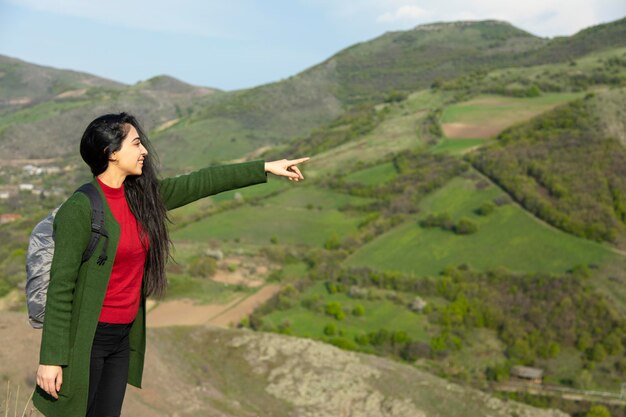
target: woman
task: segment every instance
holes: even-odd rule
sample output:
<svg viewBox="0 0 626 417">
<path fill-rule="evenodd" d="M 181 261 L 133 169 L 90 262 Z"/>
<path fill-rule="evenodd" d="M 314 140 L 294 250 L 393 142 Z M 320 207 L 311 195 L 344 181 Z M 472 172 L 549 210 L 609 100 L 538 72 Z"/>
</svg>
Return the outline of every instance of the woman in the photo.
<svg viewBox="0 0 626 417">
<path fill-rule="evenodd" d="M 267 181 L 267 172 L 297 181 L 304 178 L 296 165 L 310 158 L 266 162 L 261 160 L 202 169 L 187 175 L 158 180 L 155 155 L 148 140 L 135 117 L 125 113 L 102 115 L 90 123 L 83 135 L 80 146 L 81 155 L 95 177 L 92 182 L 100 192 L 103 199 L 108 239 L 101 238 L 94 254 L 106 253 L 105 257 L 93 256 L 82 264 L 81 258 L 91 236 L 91 208 L 88 198 L 82 193 L 75 193 L 58 210 L 54 221 L 55 250 L 51 268 L 35 393 L 32 402 L 46 416 L 72 417 L 119 416 L 127 383 L 141 388 L 145 346 L 145 300 L 149 295 L 161 296 L 166 290 L 165 266 L 171 245 L 166 225 L 167 211 L 210 195 Z"/>
</svg>

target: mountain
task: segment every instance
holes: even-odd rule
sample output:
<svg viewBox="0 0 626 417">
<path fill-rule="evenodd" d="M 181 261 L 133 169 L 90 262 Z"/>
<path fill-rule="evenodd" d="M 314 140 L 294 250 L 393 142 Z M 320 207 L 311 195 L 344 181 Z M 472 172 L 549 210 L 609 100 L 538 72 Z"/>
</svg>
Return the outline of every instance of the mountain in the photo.
<svg viewBox="0 0 626 417">
<path fill-rule="evenodd" d="M 372 40 L 354 45 L 339 52 L 322 63 L 285 80 L 251 89 L 227 94 L 191 116 L 187 123 L 170 136 L 165 131 L 163 143 L 181 143 L 189 147 L 200 147 L 229 159 L 234 157 L 207 143 L 226 142 L 233 137 L 248 138 L 249 150 L 271 144 L 284 143 L 303 135 L 339 116 L 350 106 L 381 101 L 394 90 L 409 92 L 426 87 L 437 79 L 453 78 L 469 71 L 507 66 L 515 62 L 517 53 L 538 49 L 545 41 L 503 22 L 495 21 L 444 23 L 420 26 L 413 30 L 388 33 Z M 175 147 L 164 145 L 167 154 L 178 160 Z"/>
<path fill-rule="evenodd" d="M 491 20 L 485 21 L 438 23 L 419 26 L 412 30 L 387 33 L 372 40 L 356 44 L 339 52 L 320 64 L 280 82 L 221 96 L 220 102 L 212 103 L 191 117 L 184 129 L 177 132 L 177 137 L 186 136 L 193 139 L 195 129 L 215 131 L 215 138 L 207 138 L 206 134 L 196 141 L 189 139 L 188 146 L 197 146 L 198 142 L 229 140 L 231 135 L 242 136 L 250 135 L 251 141 L 259 147 L 273 143 L 285 143 L 296 137 L 305 136 L 321 124 L 326 123 L 343 113 L 348 107 L 364 103 L 380 102 L 395 91 L 408 92 L 428 87 L 435 81 L 452 79 L 472 72 L 513 66 L 560 62 L 597 50 L 624 45 L 624 37 L 619 37 L 626 27 L 624 19 L 605 25 L 601 25 L 573 36 L 571 41 L 542 39 L 519 29 L 505 22 Z M 220 123 L 230 125 L 224 132 L 214 126 Z M 569 51 L 566 56 L 560 51 Z M 168 153 L 176 151 L 168 148 Z"/>
<path fill-rule="evenodd" d="M 589 50 L 624 45 L 623 34 L 626 21 L 622 19 L 605 25 L 600 25 L 565 39 L 542 39 L 501 21 L 456 22 L 421 25 L 412 30 L 387 33 L 377 38 L 351 46 L 310 69 L 281 81 L 245 90 L 223 93 L 201 87 L 184 87 L 177 81 L 162 76 L 131 87 L 107 84 L 103 80 L 98 86 L 82 90 L 74 85 L 56 89 L 67 94 L 60 96 L 42 92 L 36 97 L 49 99 L 38 106 L 22 107 L 22 113 L 9 112 L 0 116 L 0 151 L 12 151 L 16 157 L 53 156 L 72 155 L 77 135 L 67 135 L 68 130 L 85 124 L 92 118 L 104 112 L 126 110 L 136 113 L 153 134 L 158 150 L 164 154 L 163 162 L 167 168 L 187 169 L 218 161 L 231 160 L 264 147 L 287 143 L 296 138 L 302 137 L 339 116 L 351 107 L 359 104 L 380 102 L 395 91 L 408 92 L 429 86 L 437 80 L 446 80 L 477 71 L 571 59 Z M 0 89 L 15 92 L 8 95 L 13 100 L 29 96 L 9 79 L 22 79 L 36 70 L 22 65 L 12 72 L 13 76 L 0 78 Z M 194 157 L 189 158 L 189 149 L 195 150 Z M 44 142 L 55 146 L 41 146 L 42 137 Z M 20 129 L 25 120 L 29 126 Z M 42 87 L 36 91 L 49 91 Z"/>
<path fill-rule="evenodd" d="M 536 51 L 529 56 L 526 63 L 531 64 L 565 62 L 593 52 L 598 52 L 607 49 L 617 47 L 626 46 L 626 17 L 609 23 L 594 26 L 584 29 L 570 37 L 558 37 L 545 44 L 544 47 Z"/>
<path fill-rule="evenodd" d="M 112 89 L 124 89 L 125 84 L 84 73 L 68 70 L 57 69 L 33 64 L 17 59 L 6 56 L 0 55 L 0 114 L 8 110 L 12 111 L 53 99 L 57 97 L 74 97 L 82 95 L 89 89 L 95 87 L 104 87 Z"/>
<path fill-rule="evenodd" d="M 183 95 L 187 94 L 191 96 L 201 96 L 205 94 L 213 93 L 221 91 L 213 88 L 199 87 L 189 84 L 170 76 L 164 75 L 159 75 L 151 78 L 145 81 L 139 82 L 132 87 L 135 89 L 145 91 L 152 91 L 175 95 L 173 94 Z"/>
<path fill-rule="evenodd" d="M 0 90 L 6 98 L 4 107 L 0 112 L 0 153 L 17 158 L 39 159 L 44 158 L 65 158 L 74 163 L 79 160 L 76 151 L 82 130 L 93 118 L 106 113 L 126 111 L 137 115 L 148 131 L 167 127 L 191 111 L 194 101 L 201 97 L 220 93 L 216 89 L 194 86 L 168 76 L 160 76 L 129 86 L 102 79 L 86 74 L 48 68 L 26 63 L 5 57 L 0 57 L 0 69 L 4 75 L 0 77 Z"/>
</svg>

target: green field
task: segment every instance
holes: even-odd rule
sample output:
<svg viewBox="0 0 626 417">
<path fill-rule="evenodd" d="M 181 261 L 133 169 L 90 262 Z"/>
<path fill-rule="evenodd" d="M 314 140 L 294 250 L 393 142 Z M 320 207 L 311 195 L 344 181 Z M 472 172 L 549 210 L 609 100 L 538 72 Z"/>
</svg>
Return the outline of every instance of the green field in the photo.
<svg viewBox="0 0 626 417">
<path fill-rule="evenodd" d="M 505 267 L 513 271 L 526 272 L 544 271 L 549 272 L 563 272 L 579 264 L 601 264 L 617 256 L 608 248 L 600 244 L 570 235 L 547 225 L 533 217 L 514 203 L 496 208 L 492 214 L 483 217 L 474 213 L 475 209 L 503 194 L 500 190 L 493 185 L 478 191 L 473 181 L 456 177 L 448 185 L 429 196 L 420 204 L 421 214 L 360 248 L 346 261 L 349 266 L 367 266 L 377 269 L 411 272 L 421 276 L 436 275 L 447 266 L 465 264 L 480 270 L 499 267 Z M 478 232 L 471 235 L 459 235 L 436 228 L 423 229 L 417 221 L 430 213 L 448 212 L 455 221 L 464 216 L 477 224 Z"/>
<path fill-rule="evenodd" d="M 548 110 L 557 105 L 582 97 L 585 93 L 551 93 L 532 98 L 525 98 L 509 97 L 493 95 L 482 95 L 466 102 L 455 104 L 450 106 L 445 109 L 442 115 L 442 123 L 462 122 L 481 123 L 496 121 L 497 122 L 504 120 L 511 124 L 528 118 Z"/>
<path fill-rule="evenodd" d="M 269 198 L 263 201 L 264 205 L 275 206 L 278 211 L 281 207 L 304 208 L 314 207 L 318 209 L 338 209 L 346 204 L 361 205 L 370 203 L 373 199 L 352 196 L 333 191 L 305 185 L 301 183 L 294 183 L 294 187 L 288 191 Z"/>
<path fill-rule="evenodd" d="M 425 315 L 413 312 L 405 306 L 396 304 L 388 300 L 380 300 L 354 299 L 343 293 L 328 294 L 323 283 L 317 283 L 301 294 L 300 299 L 310 297 L 319 296 L 324 303 L 333 301 L 340 302 L 344 309 L 350 311 L 359 303 L 365 308 L 365 314 L 359 317 L 348 313 L 344 320 L 338 320 L 321 312 L 317 313 L 300 306 L 296 306 L 287 310 L 277 310 L 263 317 L 264 321 L 277 327 L 285 320 L 289 320 L 294 335 L 313 338 L 321 338 L 324 334 L 324 327 L 330 323 L 334 323 L 338 329 L 344 332 L 343 337 L 352 340 L 356 336 L 378 331 L 383 328 L 389 331 L 405 331 L 411 339 L 427 342 L 430 338 L 428 321 Z"/>
<path fill-rule="evenodd" d="M 346 203 L 361 204 L 369 201 L 365 199 L 342 195 L 332 191 L 317 189 L 310 187 L 300 189 L 295 188 L 263 201 L 263 205 L 245 206 L 214 215 L 175 231 L 172 235 L 173 240 L 191 240 L 204 241 L 210 239 L 232 240 L 239 239 L 239 244 L 268 245 L 272 237 L 277 237 L 277 243 L 313 246 L 322 246 L 326 240 L 334 236 L 340 237 L 356 232 L 358 224 L 364 216 L 354 216 L 338 211 L 338 207 Z"/>
<path fill-rule="evenodd" d="M 533 98 L 524 97 L 520 98 L 494 95 L 481 95 L 468 101 L 451 105 L 444 109 L 441 119 L 442 127 L 446 137 L 458 139 L 465 138 L 485 138 L 493 136 L 510 126 L 522 122 L 562 104 L 573 100 L 582 97 L 585 93 L 547 93 Z"/>
<path fill-rule="evenodd" d="M 454 155 L 461 155 L 473 148 L 484 145 L 487 141 L 483 139 L 469 139 L 459 138 L 457 139 L 443 138 L 434 146 L 430 148 L 431 152 L 436 153 L 444 153 Z"/>
<path fill-rule="evenodd" d="M 423 142 L 418 135 L 418 127 L 422 120 L 431 109 L 441 106 L 449 99 L 448 95 L 442 92 L 435 92 L 428 90 L 421 90 L 408 96 L 406 100 L 396 104 L 391 104 L 379 107 L 379 111 L 386 107 L 389 112 L 384 121 L 371 132 L 361 137 L 314 156 L 310 162 L 310 170 L 315 177 L 327 172 L 354 166 L 356 160 L 364 163 L 376 161 L 389 154 L 399 152 L 403 150 L 423 146 Z"/>
<path fill-rule="evenodd" d="M 344 177 L 344 180 L 350 182 L 356 182 L 368 185 L 378 185 L 392 180 L 397 177 L 397 172 L 392 163 L 388 162 L 354 172 Z"/>
<path fill-rule="evenodd" d="M 155 135 L 153 140 L 159 151 L 165 164 L 170 167 L 202 168 L 211 164 L 237 159 L 263 145 L 257 139 L 253 138 L 235 121 L 223 118 L 215 118 L 193 123 L 182 122 Z"/>
<path fill-rule="evenodd" d="M 237 297 L 250 295 L 255 293 L 259 289 L 254 289 L 248 288 L 242 285 L 229 285 L 224 283 L 216 282 L 207 278 L 196 278 L 181 274 L 176 274 L 168 273 L 168 289 L 164 300 L 181 299 L 193 299 L 195 303 L 206 304 L 226 304 Z"/>
</svg>

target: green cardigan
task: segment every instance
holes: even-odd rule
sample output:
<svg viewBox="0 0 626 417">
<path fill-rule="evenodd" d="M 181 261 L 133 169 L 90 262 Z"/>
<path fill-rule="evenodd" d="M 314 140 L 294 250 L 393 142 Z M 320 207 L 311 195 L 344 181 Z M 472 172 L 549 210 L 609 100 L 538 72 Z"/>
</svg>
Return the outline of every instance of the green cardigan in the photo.
<svg viewBox="0 0 626 417">
<path fill-rule="evenodd" d="M 40 364 L 59 365 L 63 367 L 63 383 L 57 401 L 37 386 L 33 395 L 33 404 L 47 417 L 85 417 L 89 385 L 89 372 L 92 343 L 111 272 L 120 235 L 120 227 L 111 212 L 96 178 L 92 182 L 100 192 L 104 203 L 105 225 L 109 233 L 108 260 L 101 266 L 97 264 L 97 255 L 81 265 L 81 257 L 91 235 L 90 227 L 91 211 L 89 200 L 83 193 L 74 193 L 59 209 L 54 219 L 55 250 L 52 262 L 40 352 Z M 159 182 L 160 194 L 167 209 L 171 210 L 210 195 L 268 181 L 263 159 L 248 162 L 204 168 L 189 174 L 165 179 Z M 141 389 L 146 335 L 145 312 L 145 297 L 142 293 L 138 312 L 130 332 L 130 359 L 128 383 Z M 99 254 L 105 239 L 101 239 L 94 253 Z"/>
</svg>

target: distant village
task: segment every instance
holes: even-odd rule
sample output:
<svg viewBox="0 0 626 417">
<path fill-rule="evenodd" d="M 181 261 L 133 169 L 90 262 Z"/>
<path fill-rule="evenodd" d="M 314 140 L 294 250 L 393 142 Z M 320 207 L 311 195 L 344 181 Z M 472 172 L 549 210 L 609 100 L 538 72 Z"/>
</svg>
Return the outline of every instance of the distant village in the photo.
<svg viewBox="0 0 626 417">
<path fill-rule="evenodd" d="M 14 201 L 25 195 L 33 195 L 41 198 L 58 197 L 62 197 L 66 195 L 66 189 L 61 187 L 44 185 L 44 178 L 49 175 L 59 175 L 73 169 L 69 166 L 65 167 L 55 166 L 40 166 L 32 164 L 26 164 L 20 167 L 13 167 L 9 170 L 6 168 L 1 171 L 4 178 L 3 184 L 0 184 L 0 203 L 2 207 L 0 214 L 0 224 L 6 224 L 21 219 L 22 215 L 18 213 L 14 213 L 6 212 L 9 205 L 2 203 Z"/>
</svg>

